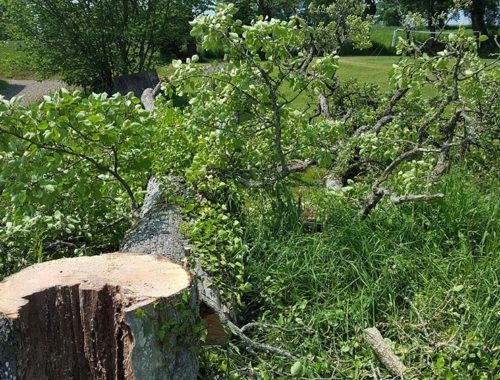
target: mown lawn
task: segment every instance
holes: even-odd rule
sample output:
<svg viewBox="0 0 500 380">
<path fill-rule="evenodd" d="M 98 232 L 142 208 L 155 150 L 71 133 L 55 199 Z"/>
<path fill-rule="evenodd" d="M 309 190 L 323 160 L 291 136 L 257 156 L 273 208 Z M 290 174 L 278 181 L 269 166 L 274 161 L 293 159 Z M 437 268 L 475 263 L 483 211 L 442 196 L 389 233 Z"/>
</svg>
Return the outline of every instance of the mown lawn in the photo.
<svg viewBox="0 0 500 380">
<path fill-rule="evenodd" d="M 392 68 L 392 65 L 398 61 L 399 57 L 395 56 L 348 56 L 344 57 L 340 57 L 339 65 L 338 75 L 341 80 L 355 78 L 362 82 L 377 84 L 383 89 L 385 90 L 389 87 L 388 83 L 389 73 Z"/>
</svg>

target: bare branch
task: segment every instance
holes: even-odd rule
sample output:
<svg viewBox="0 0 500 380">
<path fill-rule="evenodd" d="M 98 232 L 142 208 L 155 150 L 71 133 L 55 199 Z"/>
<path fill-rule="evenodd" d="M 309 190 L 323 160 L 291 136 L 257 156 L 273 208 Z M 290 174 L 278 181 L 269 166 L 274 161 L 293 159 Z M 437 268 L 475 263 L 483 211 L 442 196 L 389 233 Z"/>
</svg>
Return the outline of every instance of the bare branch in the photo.
<svg viewBox="0 0 500 380">
<path fill-rule="evenodd" d="M 316 160 L 310 159 L 312 160 L 295 160 L 295 159 L 287 162 L 288 172 L 286 173 L 290 174 L 291 173 L 302 172 L 308 169 L 308 168 L 317 164 Z M 278 171 L 281 172 L 281 168 L 278 168 Z"/>
<path fill-rule="evenodd" d="M 316 52 L 316 49 L 313 43 L 311 43 L 311 44 L 308 55 L 306 57 L 303 62 L 301 66 L 300 71 L 303 74 L 305 74 L 307 70 L 313 59 Z"/>
</svg>

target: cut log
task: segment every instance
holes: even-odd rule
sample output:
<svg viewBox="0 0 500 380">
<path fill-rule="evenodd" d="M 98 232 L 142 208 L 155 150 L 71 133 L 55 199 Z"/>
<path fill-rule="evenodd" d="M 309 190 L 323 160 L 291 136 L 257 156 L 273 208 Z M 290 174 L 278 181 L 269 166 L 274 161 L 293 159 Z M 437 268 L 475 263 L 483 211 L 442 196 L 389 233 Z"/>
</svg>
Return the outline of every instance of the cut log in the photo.
<svg viewBox="0 0 500 380">
<path fill-rule="evenodd" d="M 148 88 L 154 88 L 160 81 L 157 73 L 153 70 L 147 71 L 133 74 L 118 76 L 112 78 L 114 89 L 114 91 L 118 92 L 124 95 L 130 92 L 134 93 L 136 97 L 140 97 L 144 90 Z"/>
<path fill-rule="evenodd" d="M 390 372 L 394 376 L 400 378 L 404 378 L 404 373 L 407 368 L 394 353 L 390 347 L 386 344 L 380 332 L 377 328 L 373 327 L 364 330 L 366 339 L 368 343 L 379 359 L 382 363 Z"/>
<path fill-rule="evenodd" d="M 196 322 L 198 312 L 196 302 L 185 302 L 184 292 L 196 293 L 190 274 L 181 266 L 168 259 L 144 254 L 113 254 L 55 260 L 32 266 L 0 282 L 0 379 L 196 379 L 198 368 L 197 358 L 191 347 L 198 342 L 180 329 L 171 328 L 159 334 L 164 326 L 174 324 L 191 325 Z"/>
<path fill-rule="evenodd" d="M 150 112 L 154 111 L 155 109 L 155 99 L 156 97 L 159 93 L 161 89 L 161 82 L 158 82 L 158 83 L 153 89 L 149 88 L 145 89 L 142 94 L 141 97 L 141 102 L 146 110 Z"/>
</svg>

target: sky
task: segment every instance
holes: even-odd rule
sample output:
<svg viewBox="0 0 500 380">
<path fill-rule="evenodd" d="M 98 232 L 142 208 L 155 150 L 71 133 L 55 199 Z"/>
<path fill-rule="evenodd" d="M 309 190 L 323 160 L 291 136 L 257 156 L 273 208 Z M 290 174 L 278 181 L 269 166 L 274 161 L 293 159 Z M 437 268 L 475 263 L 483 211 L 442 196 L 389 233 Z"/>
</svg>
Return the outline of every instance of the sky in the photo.
<svg viewBox="0 0 500 380">
<path fill-rule="evenodd" d="M 458 20 L 452 20 L 450 23 L 450 25 L 470 25 L 471 22 L 469 17 L 465 16 L 462 11 Z"/>
</svg>

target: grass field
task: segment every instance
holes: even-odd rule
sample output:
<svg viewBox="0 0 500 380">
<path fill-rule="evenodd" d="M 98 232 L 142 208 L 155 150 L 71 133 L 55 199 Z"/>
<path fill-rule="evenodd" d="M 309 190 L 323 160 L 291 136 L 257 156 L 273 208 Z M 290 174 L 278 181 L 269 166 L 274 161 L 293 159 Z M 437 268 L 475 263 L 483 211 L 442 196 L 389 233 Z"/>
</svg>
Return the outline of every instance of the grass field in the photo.
<svg viewBox="0 0 500 380">
<path fill-rule="evenodd" d="M 392 68 L 392 65 L 397 62 L 399 58 L 396 56 L 342 56 L 339 62 L 340 66 L 338 71 L 338 75 L 341 80 L 356 78 L 360 81 L 379 85 L 384 89 L 388 89 L 388 83 L 389 73 Z M 171 65 L 164 65 L 157 69 L 160 76 L 168 76 L 174 74 Z M 205 64 L 209 65 L 210 63 Z"/>
</svg>

